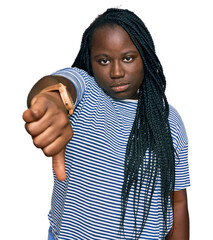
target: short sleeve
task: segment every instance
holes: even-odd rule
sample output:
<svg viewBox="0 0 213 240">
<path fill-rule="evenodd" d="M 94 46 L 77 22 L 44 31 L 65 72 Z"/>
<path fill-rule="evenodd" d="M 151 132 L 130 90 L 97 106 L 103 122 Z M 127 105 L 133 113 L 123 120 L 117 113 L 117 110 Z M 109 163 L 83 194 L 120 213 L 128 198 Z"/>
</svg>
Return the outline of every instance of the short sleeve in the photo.
<svg viewBox="0 0 213 240">
<path fill-rule="evenodd" d="M 84 76 L 86 73 L 85 71 L 75 68 L 66 68 L 61 70 L 60 70 L 52 74 L 53 75 L 57 75 L 62 76 L 66 78 L 72 82 L 76 89 L 77 95 L 76 101 L 75 104 L 76 107 L 82 98 L 84 94 L 86 86 L 85 85 Z"/>
<path fill-rule="evenodd" d="M 175 164 L 175 191 L 181 190 L 186 188 L 190 186 L 190 177 L 189 173 L 188 156 L 188 140 L 187 135 L 184 124 L 179 114 L 176 109 L 171 106 L 170 107 L 169 121 L 170 125 L 173 142 L 174 147 L 176 151 Z"/>
</svg>

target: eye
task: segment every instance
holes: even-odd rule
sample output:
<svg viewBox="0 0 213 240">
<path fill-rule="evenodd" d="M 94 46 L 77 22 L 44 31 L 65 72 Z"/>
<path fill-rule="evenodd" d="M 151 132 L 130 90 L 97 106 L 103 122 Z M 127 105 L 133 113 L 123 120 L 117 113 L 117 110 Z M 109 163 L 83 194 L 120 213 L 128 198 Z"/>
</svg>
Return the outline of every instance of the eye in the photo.
<svg viewBox="0 0 213 240">
<path fill-rule="evenodd" d="M 102 65 L 106 65 L 109 64 L 109 60 L 107 59 L 101 59 L 97 61 Z"/>
<path fill-rule="evenodd" d="M 133 61 L 133 57 L 129 56 L 126 57 L 122 60 L 127 63 L 132 62 Z"/>
</svg>

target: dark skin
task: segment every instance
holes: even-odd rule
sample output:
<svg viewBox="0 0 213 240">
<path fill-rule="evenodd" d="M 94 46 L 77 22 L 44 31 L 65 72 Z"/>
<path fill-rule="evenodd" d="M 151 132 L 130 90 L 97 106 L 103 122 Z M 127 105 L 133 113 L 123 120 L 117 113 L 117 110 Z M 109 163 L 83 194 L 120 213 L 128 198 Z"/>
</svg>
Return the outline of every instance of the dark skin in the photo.
<svg viewBox="0 0 213 240">
<path fill-rule="evenodd" d="M 93 71 L 94 76 L 96 81 L 99 85 L 105 92 L 108 95 L 115 99 L 138 99 L 138 90 L 144 78 L 144 71 L 142 59 L 137 49 L 131 40 L 128 34 L 124 31 L 122 27 L 116 25 L 114 26 L 105 26 L 96 30 L 94 33 L 91 46 L 91 63 Z"/>
<path fill-rule="evenodd" d="M 124 29 L 118 25 L 110 26 L 106 26 L 96 29 L 92 39 L 91 48 L 91 63 L 94 76 L 98 84 L 104 91 L 108 95 L 116 99 L 138 99 L 138 90 L 144 78 L 144 71 L 142 59 L 137 49 Z M 73 135 L 72 127 L 67 116 L 67 112 L 58 93 L 54 92 L 39 94 L 40 91 L 46 87 L 61 82 L 66 85 L 75 102 L 76 96 L 76 91 L 73 85 L 65 78 L 57 76 L 48 76 L 41 79 L 32 89 L 28 98 L 28 109 L 24 112 L 23 117 L 26 123 L 26 129 L 32 137 L 35 146 L 42 149 L 45 155 L 52 156 L 54 170 L 58 179 L 62 181 L 66 178 L 64 159 L 64 152 L 67 144 Z M 174 223 L 173 227 L 166 238 L 168 240 L 189 240 L 189 221 L 186 190 L 181 190 L 174 193 Z"/>
<path fill-rule="evenodd" d="M 63 83 L 71 94 L 74 102 L 76 98 L 76 91 L 73 85 L 70 81 L 65 78 L 58 76 L 46 76 L 37 82 L 32 89 L 29 94 L 28 99 L 28 108 L 23 114 L 23 118 L 26 123 L 25 127 L 27 131 L 32 137 L 34 145 L 42 150 L 46 156 L 51 156 L 52 160 L 53 168 L 58 179 L 58 180 L 62 181 L 66 179 L 65 164 L 64 154 L 67 143 L 69 142 L 73 135 L 72 127 L 69 120 L 67 115 L 67 111 L 60 97 L 58 92 L 51 92 L 39 94 L 40 91 L 48 86 L 54 85 L 58 83 Z"/>
<path fill-rule="evenodd" d="M 184 190 L 176 191 L 174 193 L 174 223 L 172 228 L 166 238 L 166 240 L 189 240 L 189 217 L 187 201 L 187 196 L 186 189 L 182 189 Z"/>
</svg>

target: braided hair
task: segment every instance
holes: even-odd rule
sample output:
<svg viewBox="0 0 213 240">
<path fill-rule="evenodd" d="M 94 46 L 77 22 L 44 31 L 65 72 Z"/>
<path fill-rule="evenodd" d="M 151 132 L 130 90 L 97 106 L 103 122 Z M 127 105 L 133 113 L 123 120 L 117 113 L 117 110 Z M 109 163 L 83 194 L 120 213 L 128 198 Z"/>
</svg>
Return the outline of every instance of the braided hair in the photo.
<svg viewBox="0 0 213 240">
<path fill-rule="evenodd" d="M 175 155 L 168 118 L 169 112 L 169 106 L 165 94 L 166 81 L 161 64 L 155 52 L 155 47 L 151 35 L 141 19 L 132 12 L 127 10 L 111 8 L 97 17 L 93 23 L 84 31 L 80 50 L 72 66 L 80 68 L 86 71 L 93 76 L 93 73 L 90 61 L 90 57 L 91 43 L 94 31 L 98 28 L 108 25 L 119 25 L 128 33 L 132 41 L 138 50 L 142 58 L 144 66 L 144 79 L 139 90 L 138 104 L 135 119 L 131 130 L 126 149 L 124 172 L 124 177 L 121 195 L 121 206 L 120 233 L 125 234 L 125 218 L 127 214 L 128 200 L 132 199 L 133 206 L 134 224 L 133 229 L 134 239 L 138 239 L 143 231 L 150 209 L 152 199 L 158 178 L 160 175 L 161 189 L 161 196 L 163 220 L 163 235 L 167 232 L 168 211 L 168 207 L 170 203 L 170 193 L 173 197 L 175 178 Z M 143 210 L 142 220 L 138 213 L 141 206 Z M 141 192 L 142 187 L 145 191 L 145 195 L 142 196 Z"/>
</svg>

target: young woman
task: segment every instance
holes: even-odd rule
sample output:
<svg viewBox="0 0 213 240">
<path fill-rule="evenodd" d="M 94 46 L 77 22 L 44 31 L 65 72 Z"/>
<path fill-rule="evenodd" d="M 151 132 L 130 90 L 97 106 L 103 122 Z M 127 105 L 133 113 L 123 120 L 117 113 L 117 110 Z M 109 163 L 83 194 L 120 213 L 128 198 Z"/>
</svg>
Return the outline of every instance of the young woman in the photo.
<svg viewBox="0 0 213 240">
<path fill-rule="evenodd" d="M 154 45 L 150 34 L 142 21 L 134 13 L 127 10 L 115 9 L 109 9 L 93 22 L 84 33 L 80 50 L 72 67 L 58 71 L 54 74 L 43 78 L 35 84 L 28 97 L 28 107 L 23 116 L 26 123 L 26 129 L 32 136 L 35 145 L 43 150 L 46 156 L 53 156 L 54 185 L 51 210 L 49 216 L 50 224 L 49 239 L 156 239 L 185 240 L 189 239 L 189 220 L 187 206 L 186 187 L 190 186 L 187 157 L 187 138 L 183 123 L 177 111 L 168 104 L 165 94 L 166 83 L 161 64 L 156 55 Z M 67 95 L 71 94 L 74 104 L 73 114 L 71 104 Z M 67 118 L 67 109 L 72 115 Z M 67 89 L 67 93 L 62 89 L 64 85 Z"/>
</svg>

